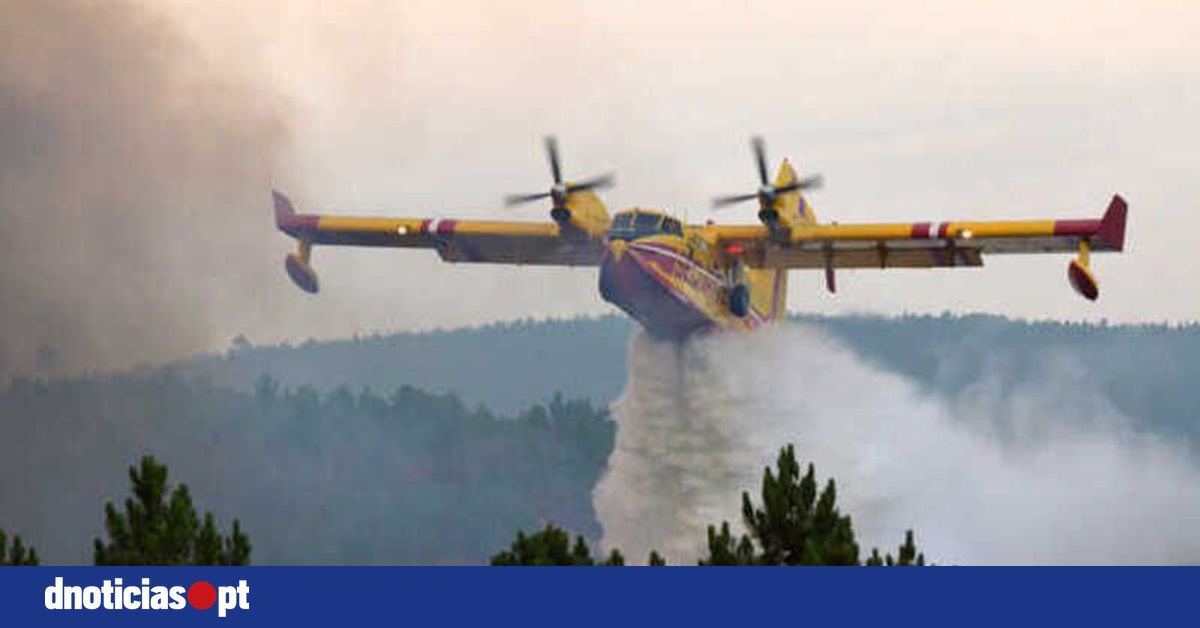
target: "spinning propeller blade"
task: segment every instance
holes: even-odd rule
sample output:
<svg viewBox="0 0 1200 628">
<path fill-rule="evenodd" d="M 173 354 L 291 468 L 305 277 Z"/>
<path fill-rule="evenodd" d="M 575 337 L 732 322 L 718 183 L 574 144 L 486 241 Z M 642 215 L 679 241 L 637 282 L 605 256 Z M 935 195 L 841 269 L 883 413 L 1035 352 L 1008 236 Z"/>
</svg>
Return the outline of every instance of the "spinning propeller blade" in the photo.
<svg viewBox="0 0 1200 628">
<path fill-rule="evenodd" d="M 614 177 L 611 173 L 574 182 L 564 183 L 562 175 L 561 162 L 556 138 L 552 136 L 547 136 L 544 141 L 545 148 L 554 184 L 548 192 L 509 195 L 505 197 L 505 205 L 512 206 L 548 198 L 552 200 L 554 209 L 560 210 L 564 208 L 567 198 L 571 193 L 583 191 L 608 188 L 615 184 Z"/>
<path fill-rule="evenodd" d="M 760 188 L 754 193 L 717 197 L 713 199 L 713 208 L 718 209 L 758 198 L 761 207 L 765 209 L 771 207 L 778 195 L 792 192 L 819 188 L 823 182 L 823 178 L 819 174 L 805 177 L 784 185 L 776 186 L 769 183 L 765 145 L 764 140 L 758 136 L 751 138 L 751 146 L 760 182 Z"/>
</svg>

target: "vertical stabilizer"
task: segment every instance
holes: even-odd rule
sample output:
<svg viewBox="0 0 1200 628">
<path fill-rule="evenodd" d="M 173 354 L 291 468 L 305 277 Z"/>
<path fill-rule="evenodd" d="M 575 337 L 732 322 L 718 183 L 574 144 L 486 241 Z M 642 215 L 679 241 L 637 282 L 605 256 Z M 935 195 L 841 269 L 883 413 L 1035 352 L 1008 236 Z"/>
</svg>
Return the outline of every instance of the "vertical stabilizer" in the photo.
<svg viewBox="0 0 1200 628">
<path fill-rule="evenodd" d="M 778 213 L 781 224 L 789 226 L 812 224 L 816 222 L 816 215 L 799 189 L 778 195 L 774 202 L 774 208 Z M 797 181 L 799 177 L 788 159 L 784 159 L 779 169 L 775 182 L 776 187 L 782 187 Z"/>
</svg>

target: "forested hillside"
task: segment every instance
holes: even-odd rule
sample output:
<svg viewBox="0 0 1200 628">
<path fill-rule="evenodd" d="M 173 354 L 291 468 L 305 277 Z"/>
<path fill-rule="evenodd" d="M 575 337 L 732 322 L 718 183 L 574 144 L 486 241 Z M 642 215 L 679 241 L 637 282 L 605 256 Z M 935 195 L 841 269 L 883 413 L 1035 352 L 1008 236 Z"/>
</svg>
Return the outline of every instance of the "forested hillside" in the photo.
<svg viewBox="0 0 1200 628">
<path fill-rule="evenodd" d="M 590 496 L 613 447 L 614 429 L 606 407 L 625 387 L 627 346 L 633 325 L 620 316 L 595 319 L 501 324 L 458 331 L 386 335 L 286 346 L 256 346 L 240 338 L 228 352 L 123 374 L 51 381 L 16 378 L 0 389 L 0 528 L 23 535 L 49 564 L 89 562 L 91 538 L 100 532 L 102 503 L 124 492 L 126 467 L 150 453 L 170 466 L 174 480 L 188 483 L 196 500 L 224 521 L 237 516 L 255 542 L 255 564 L 483 563 L 519 529 L 534 530 L 548 520 L 594 540 L 601 534 Z M 1039 381 L 1069 382 L 1130 418 L 1135 428 L 1194 445 L 1200 441 L 1200 385 L 1200 326 L 1118 326 L 1012 321 L 996 316 L 917 316 L 891 319 L 874 317 L 800 317 L 794 322 L 820 327 L 876 367 L 908 377 L 933 394 L 951 400 L 986 394 L 1005 401 L 1019 387 L 1045 388 Z"/>
<path fill-rule="evenodd" d="M 176 365 L 184 377 L 202 377 L 217 383 L 249 390 L 260 375 L 269 374 L 288 386 L 310 385 L 325 391 L 341 386 L 387 390 L 406 384 L 435 392 L 455 391 L 469 405 L 481 403 L 498 412 L 514 414 L 561 391 L 570 396 L 592 399 L 603 403 L 618 396 L 624 384 L 626 344 L 633 324 L 624 317 L 610 316 L 541 322 L 522 321 L 449 331 L 363 336 L 342 340 L 258 346 L 243 338 L 236 339 L 227 354 L 202 356 Z"/>
<path fill-rule="evenodd" d="M 0 529 L 16 531 L 39 549 L 44 563 L 91 563 L 91 539 L 102 531 L 102 503 L 124 493 L 127 467 L 148 453 L 169 464 L 173 479 L 190 485 L 192 496 L 224 521 L 237 517 L 254 542 L 255 564 L 481 564 L 519 530 L 553 520 L 596 539 L 600 535 L 589 497 L 612 448 L 614 430 L 605 410 L 585 401 L 552 400 L 514 417 L 500 418 L 483 409 L 469 409 L 454 395 L 434 395 L 406 386 L 384 394 L 338 389 L 323 395 L 308 387 L 287 391 L 265 377 L 251 393 L 185 379 L 168 370 L 146 374 L 50 383 L 17 379 L 0 394 Z"/>
<path fill-rule="evenodd" d="M 1200 443 L 1200 386 L 1195 385 L 1200 375 L 1200 325 L 1120 325 L 1016 321 L 993 315 L 945 316 L 867 317 L 836 317 L 801 319 L 826 329 L 861 356 L 886 369 L 907 376 L 945 398 L 973 394 L 992 394 L 1003 397 L 1016 387 L 1044 388 L 1044 381 L 1071 381 L 1081 390 L 1101 397 L 1103 401 L 1131 419 L 1136 429 L 1190 439 L 1193 445 Z"/>
<path fill-rule="evenodd" d="M 1200 438 L 1200 386 L 1194 385 L 1200 370 L 1200 325 L 1113 325 L 1017 321 L 994 315 L 874 317 L 870 316 L 794 317 L 794 322 L 818 326 L 879 367 L 905 375 L 939 395 L 955 395 L 982 383 L 1001 389 L 1037 381 L 1051 370 L 1068 370 L 1099 392 L 1118 410 L 1152 430 L 1181 433 Z M 470 404 L 480 403 L 504 413 L 517 412 L 558 392 L 604 405 L 619 396 L 626 379 L 625 353 L 633 324 L 621 316 L 558 321 L 508 323 L 450 332 L 392 334 L 329 342 L 307 342 L 297 346 L 254 346 L 240 342 L 225 355 L 201 357 L 178 365 L 179 373 L 249 390 L 260 375 L 270 374 L 290 386 L 311 385 L 323 391 L 343 385 L 384 390 L 406 384 L 440 392 L 453 391 Z"/>
</svg>

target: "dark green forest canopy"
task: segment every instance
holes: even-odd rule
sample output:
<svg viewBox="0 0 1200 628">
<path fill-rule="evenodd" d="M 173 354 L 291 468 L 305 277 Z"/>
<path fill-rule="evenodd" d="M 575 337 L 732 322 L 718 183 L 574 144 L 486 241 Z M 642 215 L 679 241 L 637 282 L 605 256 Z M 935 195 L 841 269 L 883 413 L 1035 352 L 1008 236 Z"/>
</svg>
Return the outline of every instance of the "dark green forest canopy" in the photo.
<svg viewBox="0 0 1200 628">
<path fill-rule="evenodd" d="M 1001 388 L 1040 383 L 1058 372 L 1080 373 L 1111 405 L 1149 431 L 1200 440 L 1200 423 L 1194 412 L 1200 405 L 1200 386 L 1193 385 L 1200 370 L 1200 325 L 1123 325 L 1013 320 L 998 315 L 947 315 L 894 317 L 795 315 L 792 320 L 820 328 L 878 367 L 904 375 L 937 395 L 952 396 L 982 379 Z M 255 346 L 244 342 L 224 355 L 201 357 L 175 365 L 181 374 L 251 391 L 257 377 L 268 372 L 289 386 L 311 385 L 324 392 L 342 385 L 388 390 L 400 385 L 414 385 L 431 391 L 454 392 L 471 405 L 480 403 L 502 413 L 515 413 L 558 392 L 604 405 L 619 397 L 627 377 L 625 358 L 633 323 L 621 315 L 593 318 L 505 323 L 455 331 L 360 336 L 353 339 L 295 345 Z"/>
<path fill-rule="evenodd" d="M 225 354 L 202 356 L 174 365 L 186 377 L 203 377 L 215 383 L 250 389 L 259 376 L 267 372 L 291 388 L 307 384 L 325 392 L 341 386 L 382 390 L 408 385 L 434 392 L 454 392 L 469 405 L 482 404 L 499 413 L 514 414 L 561 392 L 572 398 L 587 398 L 603 405 L 618 396 L 625 383 L 625 354 L 633 324 L 625 317 L 608 316 L 544 322 L 521 321 L 448 331 L 361 335 L 341 340 L 262 346 L 251 345 L 246 339 L 238 339 Z"/>
<path fill-rule="evenodd" d="M 605 410 L 586 402 L 556 398 L 514 417 L 498 417 L 481 408 L 470 409 L 452 394 L 434 395 L 406 386 L 385 395 L 341 388 L 324 395 L 309 387 L 289 390 L 263 378 L 253 394 L 187 379 L 168 369 L 134 375 L 52 382 L 16 379 L 0 395 L 0 415 L 7 438 L 0 442 L 0 520 L 40 549 L 44 563 L 90 563 L 88 539 L 103 534 L 103 503 L 128 493 L 125 465 L 147 453 L 170 462 L 172 477 L 187 483 L 193 496 L 222 521 L 237 517 L 254 542 L 254 564 L 363 564 L 482 563 L 517 530 L 554 519 L 595 539 L 600 531 L 589 499 L 613 445 L 614 427 Z"/>
<path fill-rule="evenodd" d="M 15 377 L 0 394 L 0 528 L 19 533 L 50 564 L 91 562 L 87 540 L 103 534 L 102 504 L 128 491 L 122 468 L 149 453 L 170 464 L 172 476 L 189 485 L 196 500 L 224 522 L 236 517 L 255 541 L 254 563 L 482 563 L 519 530 L 534 530 L 548 520 L 595 540 L 600 533 L 590 496 L 612 448 L 614 427 L 603 408 L 623 390 L 630 321 L 615 317 L 503 324 L 461 331 L 364 337 L 348 340 L 262 348 L 243 341 L 229 353 L 118 375 L 51 381 Z M 1102 325 L 1015 322 L 997 316 L 804 317 L 798 320 L 822 329 L 880 368 L 902 374 L 934 394 L 952 396 L 987 377 L 1000 388 L 1034 384 L 1056 369 L 1077 373 L 1106 402 L 1133 419 L 1136 428 L 1194 443 L 1199 439 L 1200 326 Z M 556 391 L 584 401 L 545 403 Z"/>
</svg>

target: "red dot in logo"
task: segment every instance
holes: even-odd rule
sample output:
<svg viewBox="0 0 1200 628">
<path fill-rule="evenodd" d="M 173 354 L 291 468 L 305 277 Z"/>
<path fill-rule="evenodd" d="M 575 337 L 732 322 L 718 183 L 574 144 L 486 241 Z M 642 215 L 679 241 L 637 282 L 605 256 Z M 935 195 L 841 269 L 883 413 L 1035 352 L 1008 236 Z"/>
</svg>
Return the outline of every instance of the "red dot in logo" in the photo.
<svg viewBox="0 0 1200 628">
<path fill-rule="evenodd" d="M 203 581 L 198 581 L 192 585 L 188 590 L 187 595 L 188 602 L 197 609 L 201 610 L 205 610 L 211 607 L 216 601 L 216 592 L 214 587 L 210 583 Z"/>
</svg>

